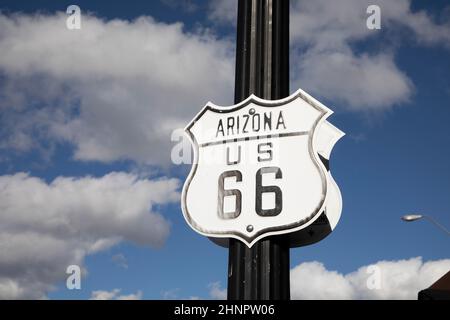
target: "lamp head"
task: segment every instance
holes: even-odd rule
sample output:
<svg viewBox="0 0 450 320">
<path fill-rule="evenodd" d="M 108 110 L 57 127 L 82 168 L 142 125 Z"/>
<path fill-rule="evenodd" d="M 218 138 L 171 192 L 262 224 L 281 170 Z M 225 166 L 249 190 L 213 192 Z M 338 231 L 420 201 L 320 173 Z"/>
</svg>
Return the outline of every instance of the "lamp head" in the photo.
<svg viewBox="0 0 450 320">
<path fill-rule="evenodd" d="M 402 220 L 406 222 L 410 222 L 418 220 L 424 217 L 422 216 L 424 215 L 414 214 L 407 214 L 409 215 L 405 215 L 401 217 Z"/>
</svg>

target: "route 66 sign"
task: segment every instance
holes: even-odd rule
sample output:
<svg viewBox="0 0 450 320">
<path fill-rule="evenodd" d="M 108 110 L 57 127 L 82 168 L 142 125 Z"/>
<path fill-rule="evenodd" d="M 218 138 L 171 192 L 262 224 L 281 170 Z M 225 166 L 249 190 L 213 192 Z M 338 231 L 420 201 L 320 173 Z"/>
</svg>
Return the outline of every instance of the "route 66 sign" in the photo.
<svg viewBox="0 0 450 320">
<path fill-rule="evenodd" d="M 194 163 L 182 191 L 182 208 L 185 219 L 194 230 L 221 244 L 226 244 L 226 238 L 236 238 L 251 246 L 262 238 L 273 235 L 289 234 L 291 246 L 297 246 L 318 241 L 333 229 L 339 219 L 342 206 L 340 192 L 326 166 L 332 148 L 343 133 L 325 120 L 333 112 L 303 91 L 299 89 L 294 95 L 281 100 L 264 100 L 253 95 L 239 104 L 229 107 L 222 107 L 208 103 L 185 129 L 194 148 Z M 324 230 L 320 229 L 316 220 L 325 218 L 327 226 Z M 308 238 L 307 233 L 317 233 Z"/>
</svg>

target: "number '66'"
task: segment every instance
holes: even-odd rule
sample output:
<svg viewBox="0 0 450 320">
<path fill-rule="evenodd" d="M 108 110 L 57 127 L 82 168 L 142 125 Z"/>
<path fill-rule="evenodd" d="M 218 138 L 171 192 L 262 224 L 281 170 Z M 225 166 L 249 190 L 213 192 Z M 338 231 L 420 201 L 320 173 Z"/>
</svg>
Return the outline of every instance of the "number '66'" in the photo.
<svg viewBox="0 0 450 320">
<path fill-rule="evenodd" d="M 262 186 L 262 176 L 265 174 L 275 174 L 276 179 L 282 179 L 282 170 L 278 167 L 262 167 L 256 173 L 255 204 L 255 212 L 260 216 L 275 216 L 281 213 L 282 209 L 282 190 L 277 186 Z M 240 190 L 236 189 L 224 189 L 224 183 L 226 178 L 235 177 L 236 182 L 242 182 L 242 173 L 238 170 L 224 171 L 219 177 L 218 182 L 218 216 L 222 219 L 235 219 L 240 215 L 242 207 L 242 195 Z M 262 198 L 263 193 L 275 193 L 275 207 L 271 209 L 262 209 Z M 224 212 L 224 199 L 229 196 L 235 196 L 235 210 L 232 212 Z"/>
</svg>

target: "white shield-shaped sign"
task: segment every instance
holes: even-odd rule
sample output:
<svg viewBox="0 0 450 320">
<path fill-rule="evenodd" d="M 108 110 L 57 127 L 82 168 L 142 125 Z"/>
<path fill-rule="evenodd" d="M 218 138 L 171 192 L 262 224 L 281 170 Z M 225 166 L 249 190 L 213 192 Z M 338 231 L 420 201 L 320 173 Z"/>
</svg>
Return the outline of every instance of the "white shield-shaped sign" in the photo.
<svg viewBox="0 0 450 320">
<path fill-rule="evenodd" d="M 195 231 L 214 239 L 235 238 L 244 242 L 250 247 L 257 241 L 266 236 L 298 232 L 314 223 L 327 208 L 327 203 L 332 206 L 340 205 L 340 192 L 321 158 L 327 157 L 321 153 L 330 152 L 332 147 L 339 137 L 334 136 L 335 142 L 327 142 L 327 134 L 319 134 L 319 128 L 329 128 L 326 118 L 333 112 L 300 89 L 293 96 L 280 100 L 264 100 L 252 95 L 240 104 L 229 107 L 219 107 L 209 102 L 186 128 L 194 148 L 194 164 L 183 188 L 182 199 L 183 214 L 188 223 Z"/>
</svg>

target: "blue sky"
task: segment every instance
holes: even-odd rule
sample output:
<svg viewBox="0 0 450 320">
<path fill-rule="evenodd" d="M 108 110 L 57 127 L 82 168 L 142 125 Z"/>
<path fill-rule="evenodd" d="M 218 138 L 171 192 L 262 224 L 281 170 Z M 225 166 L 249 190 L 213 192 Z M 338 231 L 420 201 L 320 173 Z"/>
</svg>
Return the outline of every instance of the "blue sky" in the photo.
<svg viewBox="0 0 450 320">
<path fill-rule="evenodd" d="M 175 166 L 170 163 L 171 131 L 187 124 L 208 100 L 224 105 L 232 103 L 234 68 L 234 1 L 165 1 L 76 1 L 82 11 L 82 30 L 65 30 L 65 10 L 72 2 L 54 1 L 0 1 L 0 187 L 1 208 L 0 247 L 6 248 L 0 255 L 0 297 L 88 299 L 97 291 L 121 290 L 117 296 L 133 294 L 143 299 L 223 297 L 226 281 L 228 252 L 188 228 L 182 216 L 178 194 L 191 166 Z M 331 159 L 331 171 L 343 194 L 343 213 L 336 230 L 320 243 L 291 250 L 291 268 L 307 263 L 325 278 L 335 271 L 354 289 L 347 298 L 410 298 L 418 288 L 430 284 L 450 268 L 448 237 L 425 220 L 407 224 L 399 219 L 403 214 L 417 212 L 430 215 L 450 228 L 450 127 L 447 122 L 450 117 L 450 8 L 445 1 L 371 1 L 381 6 L 382 30 L 368 30 L 365 24 L 367 3 L 358 1 L 291 1 L 291 93 L 300 86 L 336 112 L 329 120 L 347 134 L 334 148 Z M 370 264 L 382 265 L 385 277 L 391 277 L 396 266 L 414 278 L 406 294 L 388 286 L 377 293 L 366 292 L 349 275 Z M 87 271 L 80 291 L 65 288 L 65 265 L 78 263 Z M 103 205 L 103 201 L 138 193 L 133 203 Z M 95 216 L 105 208 L 115 213 L 105 224 Z M 50 222 L 27 222 L 35 212 Z M 301 283 L 292 283 L 295 298 L 301 298 Z M 37 252 L 24 235 L 36 235 Z M 70 192 L 71 208 L 65 209 L 64 192 Z M 113 171 L 124 175 L 104 180 Z M 153 236 L 160 226 L 168 232 Z M 92 188 L 94 194 L 86 195 L 83 188 Z M 49 189 L 55 179 L 64 181 Z M 127 205 L 134 207 L 132 215 L 127 212 Z M 31 184 L 30 178 L 36 178 L 40 183 Z M 66 236 L 59 228 L 73 232 Z M 26 178 L 16 175 L 26 171 Z"/>
</svg>

